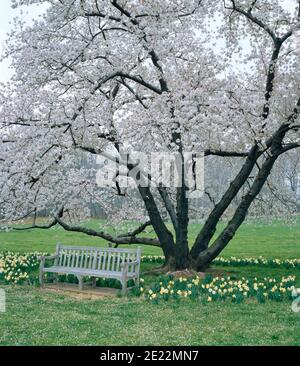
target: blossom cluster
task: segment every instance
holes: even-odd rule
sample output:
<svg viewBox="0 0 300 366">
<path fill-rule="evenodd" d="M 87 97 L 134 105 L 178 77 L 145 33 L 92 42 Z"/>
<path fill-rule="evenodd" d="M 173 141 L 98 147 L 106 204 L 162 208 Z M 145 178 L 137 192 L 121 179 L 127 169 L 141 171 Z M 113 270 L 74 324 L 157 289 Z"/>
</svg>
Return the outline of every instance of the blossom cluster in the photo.
<svg viewBox="0 0 300 366">
<path fill-rule="evenodd" d="M 251 298 L 256 300 L 261 303 L 270 300 L 281 301 L 285 299 L 292 299 L 295 292 L 295 286 L 296 276 L 283 277 L 280 279 L 266 277 L 260 280 L 256 278 L 252 279 L 240 278 L 242 279 L 235 279 L 229 276 L 225 277 L 216 277 L 208 276 L 201 280 L 198 276 L 190 278 L 185 278 L 181 277 L 176 279 L 171 276 L 160 277 L 158 282 L 153 285 L 150 289 L 145 290 L 141 284 L 140 291 L 144 294 L 145 298 L 156 303 L 160 300 L 168 300 L 173 299 L 177 300 L 184 299 L 201 299 L 206 302 L 221 301 L 227 300 L 237 304 Z"/>
<path fill-rule="evenodd" d="M 268 259 L 261 256 L 257 257 L 252 257 L 238 258 L 233 256 L 228 258 L 218 257 L 212 262 L 217 265 L 228 266 L 245 266 L 249 265 L 251 266 L 256 265 L 260 265 L 273 267 L 296 268 L 300 268 L 300 259 L 284 259 L 272 258 Z"/>
<path fill-rule="evenodd" d="M 257 266 L 255 265 L 262 266 L 277 267 L 292 268 L 300 268 L 300 259 L 287 259 L 269 258 L 265 258 L 261 256 L 257 257 L 249 257 L 241 258 L 232 256 L 227 258 L 223 257 L 217 257 L 212 263 L 216 265 L 227 266 Z M 147 263 L 157 263 L 159 264 L 164 263 L 166 257 L 162 256 L 142 256 L 142 262 Z"/>
<path fill-rule="evenodd" d="M 39 263 L 38 256 L 42 255 L 46 255 L 46 253 L 41 253 L 37 252 L 24 254 L 13 252 L 0 252 L 0 280 L 3 280 L 8 283 L 20 284 L 30 279 L 30 274 L 38 269 Z"/>
</svg>

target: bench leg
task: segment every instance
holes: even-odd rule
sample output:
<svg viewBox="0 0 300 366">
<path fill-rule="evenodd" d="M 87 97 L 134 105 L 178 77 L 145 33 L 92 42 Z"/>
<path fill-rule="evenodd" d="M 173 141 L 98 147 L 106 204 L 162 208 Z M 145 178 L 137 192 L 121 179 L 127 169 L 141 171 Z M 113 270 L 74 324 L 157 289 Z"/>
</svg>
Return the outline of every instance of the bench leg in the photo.
<svg viewBox="0 0 300 366">
<path fill-rule="evenodd" d="M 96 281 L 97 281 L 96 277 L 93 277 L 92 280 L 92 287 L 95 288 L 96 288 Z"/>
<path fill-rule="evenodd" d="M 127 292 L 127 281 L 126 277 L 125 279 L 123 278 L 121 282 L 122 282 L 122 293 L 121 291 L 122 296 L 125 296 Z"/>
<path fill-rule="evenodd" d="M 43 260 L 45 259 L 41 260 L 41 262 L 39 270 L 39 281 L 41 286 L 43 286 L 44 282 L 44 274 L 43 270 L 45 265 L 45 260 Z"/>
<path fill-rule="evenodd" d="M 39 273 L 39 278 L 40 286 L 43 286 L 44 284 L 44 275 L 42 270 L 40 270 Z"/>
<path fill-rule="evenodd" d="M 79 290 L 82 291 L 83 289 L 83 280 L 82 276 L 77 276 L 79 284 Z"/>
<path fill-rule="evenodd" d="M 54 273 L 56 274 L 53 274 L 53 283 L 57 284 L 58 282 L 58 277 L 59 277 L 58 273 Z"/>
<path fill-rule="evenodd" d="M 139 287 L 140 283 L 140 277 L 139 276 L 135 278 L 134 283 L 135 281 L 135 286 L 138 287 Z"/>
</svg>

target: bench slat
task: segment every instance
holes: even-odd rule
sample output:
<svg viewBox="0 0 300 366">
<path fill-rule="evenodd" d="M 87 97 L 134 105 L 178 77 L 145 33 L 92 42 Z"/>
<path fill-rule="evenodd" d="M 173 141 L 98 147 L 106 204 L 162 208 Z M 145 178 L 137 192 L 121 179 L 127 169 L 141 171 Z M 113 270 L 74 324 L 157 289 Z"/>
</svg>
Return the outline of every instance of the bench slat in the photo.
<svg viewBox="0 0 300 366">
<path fill-rule="evenodd" d="M 74 254 L 75 258 L 74 265 L 75 268 L 78 268 L 79 267 L 78 262 L 79 264 L 79 252 L 76 250 Z"/>
<path fill-rule="evenodd" d="M 103 252 L 99 252 L 98 261 L 97 265 L 97 269 L 100 270 L 103 256 Z"/>
<path fill-rule="evenodd" d="M 116 253 L 120 252 L 131 253 L 135 254 L 137 250 L 137 249 L 118 248 L 108 248 L 110 247 L 105 248 L 84 246 L 64 246 L 62 245 L 60 246 L 61 250 L 86 250 L 91 251 L 89 250 L 94 250 L 102 252 L 116 252 Z"/>
<path fill-rule="evenodd" d="M 60 250 L 59 255 L 59 266 L 62 266 L 63 255 L 63 251 Z"/>
<path fill-rule="evenodd" d="M 71 260 L 71 267 L 73 268 L 75 265 L 76 253 L 77 252 L 73 251 L 71 253 L 72 262 Z"/>
<path fill-rule="evenodd" d="M 105 252 L 103 258 L 101 269 L 101 270 L 105 270 L 106 262 L 107 252 Z"/>
<path fill-rule="evenodd" d="M 106 269 L 108 271 L 110 271 L 111 261 L 112 257 L 112 253 L 110 252 L 108 252 L 108 257 Z"/>
<path fill-rule="evenodd" d="M 82 268 L 83 266 L 84 256 L 84 252 L 82 251 L 80 251 L 80 257 L 81 255 L 80 262 L 80 266 L 78 267 Z"/>
<path fill-rule="evenodd" d="M 84 254 L 85 252 L 84 257 L 85 255 L 84 266 L 82 267 L 87 268 L 88 255 L 88 251 L 87 250 L 84 252 Z"/>
<path fill-rule="evenodd" d="M 121 253 L 118 253 L 116 264 L 116 271 L 120 271 L 120 267 Z"/>
<path fill-rule="evenodd" d="M 65 266 L 66 264 L 67 256 L 66 255 L 66 251 L 64 250 L 62 251 L 63 255 L 63 264 L 61 265 Z"/>
</svg>

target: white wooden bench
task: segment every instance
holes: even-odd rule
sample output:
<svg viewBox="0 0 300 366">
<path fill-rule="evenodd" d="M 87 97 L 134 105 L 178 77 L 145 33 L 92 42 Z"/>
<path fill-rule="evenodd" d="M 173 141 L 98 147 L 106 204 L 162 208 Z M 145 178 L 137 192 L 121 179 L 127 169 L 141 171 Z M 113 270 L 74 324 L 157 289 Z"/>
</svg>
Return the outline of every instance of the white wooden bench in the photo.
<svg viewBox="0 0 300 366">
<path fill-rule="evenodd" d="M 52 256 L 42 256 L 38 258 L 41 260 L 39 277 L 40 283 L 43 286 L 45 273 L 54 273 L 56 277 L 60 274 L 70 274 L 74 275 L 78 278 L 79 286 L 79 290 L 83 290 L 83 277 L 91 277 L 94 288 L 96 285 L 96 278 L 110 278 L 119 280 L 122 285 L 122 295 L 126 294 L 127 290 L 127 281 L 133 279 L 137 287 L 139 284 L 139 278 L 141 255 L 141 248 L 129 249 L 89 247 L 75 246 L 65 246 L 58 244 L 56 248 L 56 254 Z M 45 267 L 45 260 L 54 260 L 54 265 L 50 267 Z"/>
</svg>

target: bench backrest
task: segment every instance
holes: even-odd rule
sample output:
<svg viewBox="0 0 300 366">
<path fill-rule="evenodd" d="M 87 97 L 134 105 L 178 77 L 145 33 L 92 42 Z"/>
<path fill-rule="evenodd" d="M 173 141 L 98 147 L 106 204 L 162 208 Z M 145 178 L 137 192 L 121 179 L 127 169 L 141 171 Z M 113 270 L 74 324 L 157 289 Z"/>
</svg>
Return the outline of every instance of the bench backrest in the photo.
<svg viewBox="0 0 300 366">
<path fill-rule="evenodd" d="M 109 248 L 92 247 L 72 246 L 65 246 L 58 244 L 56 248 L 56 253 L 58 257 L 56 259 L 55 265 L 63 267 L 74 268 L 97 270 L 112 272 L 121 272 L 122 268 L 121 264 L 138 260 L 140 263 L 141 257 L 141 249 Z M 129 273 L 138 273 L 139 271 L 140 264 L 136 265 L 129 265 L 128 270 Z"/>
</svg>

